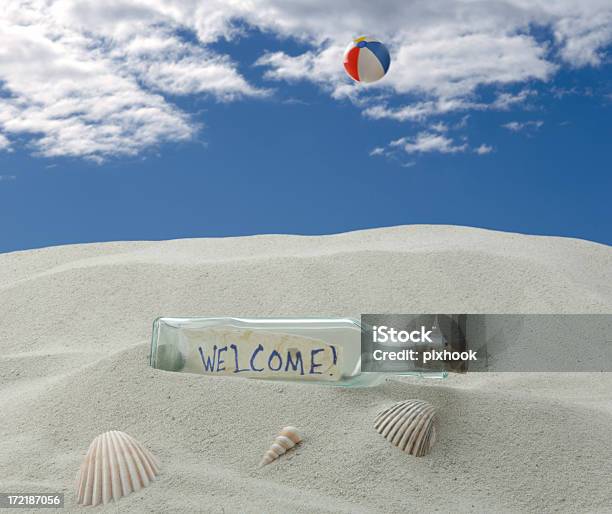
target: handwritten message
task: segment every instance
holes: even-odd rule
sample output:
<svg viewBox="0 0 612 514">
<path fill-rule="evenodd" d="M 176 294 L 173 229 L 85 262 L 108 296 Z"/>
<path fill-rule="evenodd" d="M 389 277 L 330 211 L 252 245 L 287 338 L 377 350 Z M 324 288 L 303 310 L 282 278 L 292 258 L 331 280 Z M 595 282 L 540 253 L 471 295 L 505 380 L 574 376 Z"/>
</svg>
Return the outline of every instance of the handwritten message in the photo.
<svg viewBox="0 0 612 514">
<path fill-rule="evenodd" d="M 184 348 L 189 348 L 191 353 L 187 363 L 189 371 L 210 375 L 229 375 L 264 378 L 276 378 L 308 380 L 327 380 L 336 381 L 341 378 L 340 367 L 340 348 L 317 339 L 290 334 L 267 331 L 217 328 L 184 330 L 182 334 Z"/>
</svg>

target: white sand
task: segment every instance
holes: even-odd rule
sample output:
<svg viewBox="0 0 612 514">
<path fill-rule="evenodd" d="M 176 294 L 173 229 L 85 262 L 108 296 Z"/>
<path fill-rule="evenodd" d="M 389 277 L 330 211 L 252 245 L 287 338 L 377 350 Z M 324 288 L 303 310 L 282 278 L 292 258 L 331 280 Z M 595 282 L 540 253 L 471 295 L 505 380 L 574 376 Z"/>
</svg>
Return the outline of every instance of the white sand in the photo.
<svg viewBox="0 0 612 514">
<path fill-rule="evenodd" d="M 363 312 L 447 312 L 612 313 L 612 248 L 573 239 L 525 236 L 458 227 L 418 226 L 366 231 L 327 237 L 262 236 L 243 238 L 76 245 L 0 255 L 0 492 L 65 491 L 67 510 L 76 511 L 73 487 L 78 466 L 92 438 L 108 429 L 125 430 L 149 447 L 163 462 L 163 475 L 152 486 L 102 510 L 129 512 L 380 512 L 437 511 L 612 512 L 612 373 L 540 374 L 528 373 L 455 375 L 444 381 L 410 378 L 370 389 L 353 390 L 163 372 L 148 368 L 147 358 L 152 320 L 159 315 L 356 316 Z M 393 448 L 371 428 L 375 413 L 390 402 L 415 397 L 429 400 L 440 409 L 440 440 L 430 455 L 419 460 Z M 277 430 L 288 423 L 300 427 L 306 439 L 296 452 L 259 471 L 256 466 Z"/>
</svg>

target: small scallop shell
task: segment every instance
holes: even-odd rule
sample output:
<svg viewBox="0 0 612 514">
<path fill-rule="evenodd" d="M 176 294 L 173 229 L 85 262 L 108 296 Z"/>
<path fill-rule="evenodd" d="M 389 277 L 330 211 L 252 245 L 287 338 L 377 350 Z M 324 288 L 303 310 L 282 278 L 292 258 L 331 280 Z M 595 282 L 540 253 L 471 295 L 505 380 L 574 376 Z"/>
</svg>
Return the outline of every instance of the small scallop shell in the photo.
<svg viewBox="0 0 612 514">
<path fill-rule="evenodd" d="M 138 491 L 150 484 L 159 473 L 160 466 L 158 460 L 136 440 L 124 432 L 116 431 L 110 431 L 97 436 L 90 445 L 77 477 L 77 503 L 86 506 L 95 506 L 101 504 L 106 504 L 112 500 L 116 501 L 133 492 Z"/>
<path fill-rule="evenodd" d="M 436 439 L 436 428 L 437 414 L 434 406 L 424 401 L 413 399 L 397 403 L 378 414 L 374 423 L 375 429 L 394 445 L 406 452 L 418 457 L 426 455 L 431 450 Z"/>
<path fill-rule="evenodd" d="M 275 439 L 271 446 L 264 455 L 258 467 L 262 467 L 276 460 L 288 450 L 298 444 L 302 439 L 295 427 L 289 426 L 282 429 Z"/>
</svg>

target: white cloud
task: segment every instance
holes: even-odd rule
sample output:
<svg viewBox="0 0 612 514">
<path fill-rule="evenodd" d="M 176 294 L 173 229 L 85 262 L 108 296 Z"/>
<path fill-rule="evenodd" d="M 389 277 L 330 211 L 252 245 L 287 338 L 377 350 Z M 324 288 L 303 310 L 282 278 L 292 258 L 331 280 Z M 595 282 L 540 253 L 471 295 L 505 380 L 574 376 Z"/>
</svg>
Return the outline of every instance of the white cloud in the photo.
<svg viewBox="0 0 612 514">
<path fill-rule="evenodd" d="M 363 112 L 364 116 L 374 119 L 392 119 L 398 121 L 421 121 L 433 115 L 441 115 L 456 111 L 471 109 L 481 110 L 485 108 L 484 104 L 478 104 L 464 99 L 450 98 L 441 98 L 435 101 L 422 101 L 411 104 L 398 107 L 391 107 L 380 105 L 376 105 L 365 108 Z"/>
<path fill-rule="evenodd" d="M 435 32 L 424 35 L 426 39 L 401 45 L 394 57 L 394 73 L 385 81 L 399 93 L 420 92 L 433 95 L 439 98 L 461 98 L 470 95 L 479 86 L 491 84 L 509 84 L 530 79 L 546 80 L 556 67 L 545 59 L 546 49 L 540 46 L 532 37 L 520 34 L 488 33 L 462 33 L 455 30 L 459 27 L 448 27 L 448 33 L 442 34 Z"/>
<path fill-rule="evenodd" d="M 434 102 L 420 102 L 413 105 L 408 105 L 397 108 L 394 108 L 381 105 L 376 105 L 366 108 L 363 112 L 364 116 L 374 119 L 392 119 L 398 121 L 417 120 L 421 120 L 439 111 L 436 110 Z"/>
<path fill-rule="evenodd" d="M 492 105 L 493 108 L 501 110 L 507 110 L 515 105 L 524 103 L 528 99 L 537 95 L 537 91 L 530 89 L 524 89 L 515 94 L 506 92 L 500 93 L 495 100 Z"/>
<path fill-rule="evenodd" d="M 475 101 L 472 96 L 460 97 L 441 97 L 434 100 L 413 102 L 413 104 L 396 107 L 389 107 L 385 105 L 374 105 L 364 109 L 363 114 L 367 117 L 374 119 L 390 119 L 398 121 L 422 121 L 431 116 L 448 114 L 452 112 L 472 110 L 481 111 L 493 109 L 498 110 L 507 110 L 514 106 L 524 103 L 528 99 L 537 95 L 537 91 L 526 89 L 516 93 L 502 92 L 491 102 Z"/>
<path fill-rule="evenodd" d="M 10 146 L 10 141 L 2 134 L 0 134 L 0 150 L 5 150 L 9 148 Z"/>
<path fill-rule="evenodd" d="M 548 81 L 562 65 L 574 66 L 596 65 L 602 62 L 604 49 L 612 42 L 612 4 L 607 0 L 571 0 L 526 2 L 519 0 L 476 2 L 445 0 L 433 4 L 424 0 L 411 2 L 387 1 L 373 5 L 366 0 L 327 2 L 314 1 L 279 10 L 280 2 L 270 1 L 262 3 L 275 14 L 277 30 L 286 35 L 292 30 L 307 34 L 315 44 L 311 50 L 295 55 L 279 52 L 264 55 L 257 63 L 268 68 L 266 75 L 269 79 L 290 81 L 305 80 L 319 84 L 337 98 L 363 96 L 370 92 L 384 92 L 395 98 L 410 94 L 411 100 L 397 107 L 397 102 L 371 101 L 364 109 L 364 115 L 374 119 L 386 118 L 401 121 L 420 121 L 432 115 L 441 115 L 454 111 L 493 109 L 506 110 L 535 96 L 534 90 L 524 89 L 514 94 L 502 90 L 495 100 L 486 102 L 477 94 L 483 85 L 501 89 L 534 80 Z M 345 77 L 339 63 L 349 36 L 362 33 L 376 33 L 389 45 L 392 55 L 391 70 L 385 79 L 376 84 L 356 85 Z M 532 27 L 548 27 L 555 35 L 547 41 L 532 33 Z"/>
<path fill-rule="evenodd" d="M 459 129 L 467 127 L 470 116 L 469 114 L 465 114 L 467 115 L 463 115 L 459 121 L 453 125 L 454 130 L 455 129 Z"/>
<path fill-rule="evenodd" d="M 439 131 L 423 131 L 411 137 L 403 137 L 392 141 L 385 147 L 376 147 L 370 152 L 369 156 L 383 156 L 397 161 L 400 155 L 407 154 L 411 155 L 440 153 L 443 154 L 455 154 L 470 151 L 478 155 L 484 155 L 494 151 L 493 147 L 483 143 L 476 147 L 470 148 L 466 137 L 460 137 L 460 142 L 453 138 L 438 130 Z M 410 167 L 416 164 L 416 161 L 412 161 L 402 164 L 402 167 Z"/>
<path fill-rule="evenodd" d="M 16 175 L 0 175 L 0 181 L 12 181 L 16 180 Z"/>
<path fill-rule="evenodd" d="M 174 35 L 161 33 L 155 35 L 137 36 L 129 40 L 127 44 L 114 49 L 112 56 L 124 64 L 125 71 L 136 75 L 141 81 L 154 90 L 175 95 L 210 93 L 223 100 L 233 100 L 243 96 L 262 96 L 268 93 L 249 84 L 238 72 L 234 63 L 226 56 L 217 55 L 200 46 L 182 41 Z"/>
<path fill-rule="evenodd" d="M 440 133 L 449 131 L 448 130 L 448 125 L 442 122 L 438 122 L 431 125 L 430 124 L 430 129 Z"/>
<path fill-rule="evenodd" d="M 597 66 L 605 60 L 605 50 L 612 41 L 612 5 L 609 0 L 459 1 L 352 0 L 293 2 L 282 0 L 252 0 L 248 1 L 202 0 L 4 0 L 0 15 L 0 130 L 7 138 L 27 134 L 35 151 L 44 156 L 76 156 L 100 160 L 111 155 L 133 155 L 160 143 L 193 139 L 199 130 L 190 117 L 172 101 L 176 95 L 205 95 L 222 101 L 269 95 L 267 88 L 250 83 L 230 57 L 212 49 L 211 42 L 247 37 L 250 28 L 301 41 L 307 48 L 296 55 L 285 52 L 262 53 L 256 61 L 268 81 L 313 81 L 336 98 L 350 98 L 371 119 L 389 118 L 400 121 L 421 120 L 455 111 L 506 109 L 534 97 L 522 84 L 550 80 L 560 66 Z M 393 57 L 390 73 L 382 82 L 368 86 L 353 84 L 345 75 L 340 63 L 346 43 L 356 34 L 375 33 L 388 43 Z M 496 99 L 485 101 L 479 94 L 483 85 L 499 91 Z M 531 27 L 546 27 L 554 36 L 547 41 L 534 35 Z"/>
<path fill-rule="evenodd" d="M 474 152 L 479 155 L 484 155 L 492 152 L 495 149 L 491 146 L 484 143 L 474 149 Z"/>
<path fill-rule="evenodd" d="M 375 156 L 384 155 L 385 153 L 385 149 L 382 147 L 375 147 L 374 149 L 370 151 L 369 155 L 371 156 Z"/>
<path fill-rule="evenodd" d="M 250 85 L 238 72 L 235 64 L 227 57 L 217 55 L 198 43 L 182 41 L 173 35 L 170 21 L 154 8 L 150 8 L 151 17 L 147 18 L 136 2 L 109 2 L 95 11 L 99 24 L 87 24 L 93 5 L 85 2 L 54 2 L 9 0 L 0 14 L 0 129 L 7 135 L 29 135 L 34 152 L 45 157 L 62 156 L 82 157 L 99 161 L 109 156 L 137 154 L 147 148 L 163 143 L 190 140 L 196 135 L 198 127 L 187 115 L 162 95 L 209 94 L 221 100 L 230 100 L 242 96 L 262 95 L 266 92 Z M 107 19 L 114 32 L 110 33 L 100 24 Z"/>
<path fill-rule="evenodd" d="M 446 154 L 466 151 L 467 143 L 460 144 L 456 144 L 453 139 L 440 134 L 428 132 L 421 132 L 413 138 L 404 137 L 393 141 L 388 146 L 400 148 L 408 154 L 421 153 L 442 153 Z"/>
<path fill-rule="evenodd" d="M 612 39 L 612 9 L 609 2 L 595 0 L 590 1 L 583 4 L 593 4 L 593 7 L 599 6 L 594 16 L 588 16 L 588 5 L 584 11 L 579 8 L 575 9 L 574 15 L 560 18 L 555 25 L 555 37 L 561 45 L 560 54 L 565 61 L 575 67 L 591 65 L 596 66 L 602 63 L 604 56 L 604 49 Z"/>
<path fill-rule="evenodd" d="M 537 130 L 545 123 L 541 120 L 531 120 L 524 122 L 513 121 L 503 124 L 502 127 L 507 129 L 513 132 L 519 132 L 525 130 Z"/>
</svg>

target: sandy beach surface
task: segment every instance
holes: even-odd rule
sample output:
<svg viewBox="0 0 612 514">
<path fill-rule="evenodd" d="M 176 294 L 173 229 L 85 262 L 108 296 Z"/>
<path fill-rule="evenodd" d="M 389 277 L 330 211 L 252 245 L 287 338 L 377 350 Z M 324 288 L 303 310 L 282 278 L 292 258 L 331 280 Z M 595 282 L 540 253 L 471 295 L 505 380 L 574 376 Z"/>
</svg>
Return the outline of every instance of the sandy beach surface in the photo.
<svg viewBox="0 0 612 514">
<path fill-rule="evenodd" d="M 406 378 L 368 389 L 343 389 L 304 384 L 200 376 L 152 370 L 147 361 L 153 319 L 159 316 L 357 316 L 364 312 L 612 313 L 612 248 L 575 239 L 529 236 L 448 226 L 408 226 L 318 237 L 276 236 L 74 245 L 0 255 L 0 492 L 65 492 L 67 511 L 83 511 L 75 504 L 74 485 L 78 468 L 92 438 L 110 429 L 126 431 L 150 449 L 162 462 L 162 474 L 153 485 L 118 502 L 92 511 L 151 512 L 541 512 L 612 512 L 612 373 L 470 373 L 441 380 Z M 439 441 L 429 456 L 417 459 L 392 447 L 371 426 L 376 413 L 392 402 L 412 398 L 428 400 L 440 409 Z M 256 466 L 277 431 L 288 423 L 300 428 L 305 439 L 296 450 L 260 470 Z"/>
</svg>

